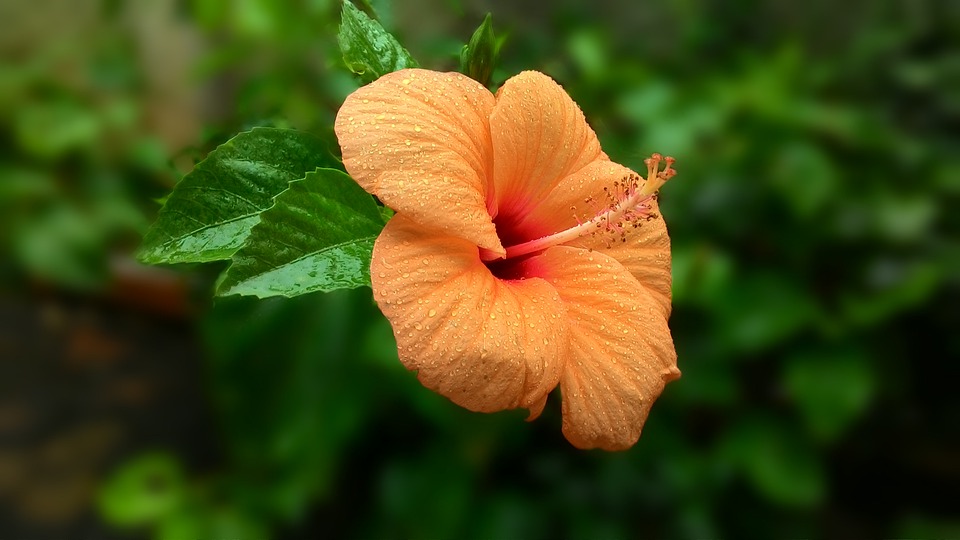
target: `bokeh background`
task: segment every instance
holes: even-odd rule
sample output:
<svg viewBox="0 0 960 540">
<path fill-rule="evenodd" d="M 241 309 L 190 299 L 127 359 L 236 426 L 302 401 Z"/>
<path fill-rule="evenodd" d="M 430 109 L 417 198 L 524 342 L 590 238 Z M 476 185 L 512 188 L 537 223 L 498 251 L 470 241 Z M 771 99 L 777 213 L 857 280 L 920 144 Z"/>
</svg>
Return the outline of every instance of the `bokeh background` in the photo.
<svg viewBox="0 0 960 540">
<path fill-rule="evenodd" d="M 523 69 L 539 69 L 555 77 L 580 104 L 611 158 L 642 171 L 642 159 L 655 150 L 677 156 L 680 175 L 662 190 L 662 205 L 673 239 L 675 309 L 671 321 L 683 377 L 666 388 L 634 449 L 624 453 L 578 452 L 562 439 L 557 395 L 539 420 L 527 425 L 522 410 L 484 416 L 468 412 L 424 389 L 398 363 L 390 330 L 364 289 L 288 300 L 211 299 L 211 285 L 222 267 L 150 268 L 135 264 L 130 254 L 174 183 L 211 149 L 239 131 L 257 125 L 292 126 L 322 135 L 336 148 L 330 129 L 337 107 L 357 83 L 342 67 L 335 41 L 340 2 L 247 0 L 6 0 L 0 3 L 0 421 L 0 538 L 378 538 L 419 539 L 896 537 L 960 538 L 960 233 L 960 4 L 946 0 L 813 0 L 524 2 L 465 0 L 372 1 L 379 18 L 427 68 L 455 70 L 457 53 L 488 10 L 505 42 L 495 84 Z"/>
</svg>

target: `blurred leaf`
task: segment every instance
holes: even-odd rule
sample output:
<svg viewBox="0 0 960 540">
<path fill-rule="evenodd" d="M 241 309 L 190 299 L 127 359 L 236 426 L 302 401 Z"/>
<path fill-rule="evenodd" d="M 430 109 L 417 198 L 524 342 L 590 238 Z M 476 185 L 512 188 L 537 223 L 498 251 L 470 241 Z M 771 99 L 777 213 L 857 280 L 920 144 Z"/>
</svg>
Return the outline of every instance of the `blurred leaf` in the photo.
<svg viewBox="0 0 960 540">
<path fill-rule="evenodd" d="M 592 29 L 584 29 L 573 34 L 568 38 L 567 45 L 568 51 L 580 72 L 592 79 L 602 79 L 609 68 L 607 60 L 610 56 L 606 35 Z"/>
<path fill-rule="evenodd" d="M 803 287 L 777 274 L 771 273 L 740 276 L 717 296 L 712 306 L 716 313 L 720 334 L 736 350 L 747 352 L 757 351 L 785 340 L 815 320 L 818 309 L 811 296 L 803 292 Z"/>
<path fill-rule="evenodd" d="M 960 194 L 960 163 L 956 162 L 945 163 L 940 164 L 934 176 L 936 184 L 943 192 L 953 194 Z"/>
<path fill-rule="evenodd" d="M 211 351 L 212 397 L 221 414 L 230 464 L 224 482 L 232 504 L 256 509 L 258 514 L 271 521 L 291 520 L 304 515 L 310 504 L 334 488 L 345 448 L 368 422 L 382 395 L 391 393 L 391 387 L 366 370 L 358 349 L 361 333 L 371 319 L 378 316 L 367 290 L 340 290 L 325 294 L 291 298 L 275 297 L 264 299 L 234 296 L 219 298 L 203 327 L 206 346 Z"/>
<path fill-rule="evenodd" d="M 155 223 L 146 234 L 136 256 L 145 263 L 172 263 L 205 262 L 227 259 L 240 247 L 254 225 L 258 222 L 260 212 L 273 205 L 273 197 L 287 189 L 289 182 L 300 178 L 319 167 L 332 165 L 333 160 L 321 140 L 307 133 L 275 128 L 256 128 L 236 136 L 213 151 L 179 182 L 161 210 Z"/>
<path fill-rule="evenodd" d="M 831 441 L 843 434 L 844 430 L 866 410 L 874 393 L 876 384 L 875 376 L 865 357 L 856 350 L 831 348 L 826 348 L 820 351 L 809 351 L 793 355 L 787 361 L 783 376 L 785 389 L 795 402 L 809 431 L 820 440 Z"/>
<path fill-rule="evenodd" d="M 154 536 L 157 540 L 180 539 L 192 538 L 197 539 L 216 538 L 244 540 L 249 539 L 265 539 L 270 537 L 266 528 L 252 516 L 230 508 L 219 507 L 211 508 L 204 506 L 194 506 L 172 514 L 161 521 L 155 530 Z"/>
<path fill-rule="evenodd" d="M 797 141 L 782 146 L 775 160 L 775 165 L 771 179 L 799 218 L 811 218 L 838 190 L 838 180 L 835 167 L 821 148 L 804 141 Z"/>
<path fill-rule="evenodd" d="M 156 138 L 148 137 L 144 137 L 133 142 L 129 150 L 129 158 L 132 163 L 148 171 L 161 171 L 172 170 L 170 163 L 169 153 L 162 141 Z"/>
<path fill-rule="evenodd" d="M 92 215 L 66 203 L 61 203 L 46 211 L 32 216 L 20 223 L 14 231 L 13 246 L 15 258 L 31 275 L 73 288 L 88 289 L 100 285 L 107 276 L 106 261 L 102 255 L 110 229 L 91 220 Z"/>
<path fill-rule="evenodd" d="M 65 100 L 26 105 L 22 105 L 17 112 L 15 127 L 17 141 L 24 150 L 41 158 L 54 159 L 72 150 L 93 145 L 100 136 L 103 120 L 95 112 Z"/>
<path fill-rule="evenodd" d="M 179 463 L 169 454 L 162 453 L 146 454 L 128 462 L 108 479 L 102 488 L 98 500 L 99 509 L 106 521 L 119 526 L 135 526 L 153 523 L 176 511 L 184 502 L 184 482 Z"/>
<path fill-rule="evenodd" d="M 671 387 L 667 399 L 680 400 L 687 403 L 708 405 L 715 412 L 721 411 L 737 403 L 743 396 L 743 391 L 734 371 L 722 360 L 718 361 L 702 351 L 688 349 L 686 344 L 678 344 L 677 349 L 681 358 L 698 358 L 697 362 L 687 362 L 682 364 L 684 384 Z"/>
<path fill-rule="evenodd" d="M 955 514 L 951 516 L 929 515 L 922 515 L 913 510 L 908 510 L 907 514 L 897 519 L 896 532 L 890 536 L 898 538 L 960 538 L 960 519 Z"/>
<path fill-rule="evenodd" d="M 922 238 L 929 230 L 937 217 L 938 209 L 934 200 L 926 194 L 909 196 L 888 194 L 879 196 L 873 203 L 876 227 L 881 234 L 892 240 L 902 242 Z"/>
<path fill-rule="evenodd" d="M 826 476 L 818 456 L 808 443 L 794 432 L 787 429 L 782 420 L 766 417 L 752 417 L 742 420 L 737 427 L 729 431 L 721 451 L 727 454 L 725 458 L 738 466 L 757 491 L 775 502 L 792 507 L 811 507 L 820 503 L 826 495 Z"/>
<path fill-rule="evenodd" d="M 193 18 L 198 24 L 206 27 L 215 28 L 221 24 L 226 19 L 229 6 L 225 0 L 196 0 L 189 4 Z"/>
<path fill-rule="evenodd" d="M 468 43 L 463 46 L 460 55 L 460 71 L 485 86 L 489 86 L 492 73 L 498 63 L 500 44 L 495 35 L 493 30 L 491 13 L 487 13 L 483 21 L 474 33 Z"/>
<path fill-rule="evenodd" d="M 454 538 L 464 519 L 469 513 L 474 491 L 470 468 L 459 455 L 440 451 L 440 445 L 435 445 L 430 454 L 421 455 L 413 460 L 402 461 L 394 460 L 383 473 L 380 488 L 381 510 L 392 524 L 399 527 L 399 536 L 403 538 Z M 384 536 L 385 531 L 381 530 L 376 536 Z"/>
<path fill-rule="evenodd" d="M 673 288 L 673 304 L 693 303 L 708 304 L 726 290 L 734 274 L 734 265 L 729 256 L 715 246 L 705 245 L 689 246 L 675 245 L 673 249 L 672 262 Z"/>
<path fill-rule="evenodd" d="M 24 106 L 25 97 L 29 92 L 30 83 L 37 77 L 37 67 L 35 63 L 13 63 L 5 62 L 0 65 L 0 118 L 5 117 L 10 110 L 15 110 Z"/>
<path fill-rule="evenodd" d="M 543 537 L 543 531 L 550 525 L 542 515 L 546 514 L 537 500 L 525 496 L 521 493 L 515 493 L 506 488 L 493 497 L 485 497 L 482 501 L 483 507 L 473 510 L 486 518 L 480 521 L 478 530 L 474 530 L 471 538 L 482 539 L 522 540 Z"/>
<path fill-rule="evenodd" d="M 385 74 L 407 68 L 415 68 L 419 65 L 397 40 L 380 25 L 354 6 L 350 1 L 343 1 L 342 17 L 338 39 L 345 64 L 354 73 L 358 75 L 364 84 L 371 82 Z"/>
<path fill-rule="evenodd" d="M 655 79 L 648 83 L 627 88 L 618 94 L 618 98 L 615 104 L 617 113 L 636 125 L 653 124 L 661 120 L 669 118 L 674 111 L 679 95 L 675 88 L 667 80 Z"/>
<path fill-rule="evenodd" d="M 235 26 L 242 34 L 264 38 L 275 36 L 283 28 L 283 4 L 267 0 L 233 0 L 232 5 L 232 12 Z"/>
<path fill-rule="evenodd" d="M 873 262 L 868 268 L 865 280 L 872 290 L 843 293 L 841 300 L 841 305 L 845 319 L 857 325 L 866 326 L 876 324 L 904 309 L 912 308 L 927 299 L 943 281 L 945 268 L 932 261 L 905 262 L 887 259 L 881 259 Z"/>
<path fill-rule="evenodd" d="M 275 204 L 261 214 L 260 221 L 252 230 L 241 249 L 233 255 L 232 263 L 218 287 L 219 295 L 295 296 L 307 293 L 370 285 L 369 267 L 373 244 L 385 223 L 373 198 L 343 172 L 331 169 L 318 169 L 301 180 L 291 182 L 289 189 L 277 196 Z"/>
<path fill-rule="evenodd" d="M 14 206 L 22 205 L 29 201 L 51 199 L 60 194 L 60 190 L 52 176 L 40 170 L 17 167 L 10 167 L 5 164 L 0 164 L 0 210 L 6 214 L 12 211 Z"/>
</svg>

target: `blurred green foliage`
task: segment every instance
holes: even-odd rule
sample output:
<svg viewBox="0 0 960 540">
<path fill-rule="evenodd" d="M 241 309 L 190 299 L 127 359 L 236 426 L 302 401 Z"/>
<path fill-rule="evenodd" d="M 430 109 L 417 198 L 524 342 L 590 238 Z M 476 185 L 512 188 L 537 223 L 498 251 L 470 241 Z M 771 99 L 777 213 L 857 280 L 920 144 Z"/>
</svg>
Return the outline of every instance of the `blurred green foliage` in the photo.
<svg viewBox="0 0 960 540">
<path fill-rule="evenodd" d="M 954 498 L 960 479 L 957 310 L 960 288 L 960 11 L 950 2 L 708 2 L 515 2 L 374 0 L 364 4 L 426 68 L 455 69 L 461 47 L 488 11 L 505 38 L 492 85 L 523 69 L 541 69 L 557 79 L 580 104 L 611 157 L 636 169 L 653 150 L 677 156 L 680 175 L 662 189 L 662 208 L 673 238 L 675 308 L 671 323 L 684 377 L 667 387 L 634 450 L 618 454 L 575 451 L 560 436 L 558 403 L 552 400 L 542 418 L 526 425 L 521 410 L 490 415 L 472 414 L 423 389 L 398 363 L 390 330 L 363 290 L 268 300 L 220 299 L 197 321 L 207 355 L 206 383 L 222 441 L 222 462 L 213 470 L 189 470 L 174 453 L 135 457 L 104 482 L 100 504 L 105 520 L 159 537 L 568 538 L 841 536 L 954 537 L 960 529 Z M 49 1 L 8 5 L 0 69 L 0 267 L 8 282 L 38 281 L 91 290 L 109 282 L 109 255 L 128 256 L 160 199 L 190 166 L 228 136 L 255 125 L 291 126 L 316 133 L 335 149 L 331 126 L 338 105 L 358 83 L 343 66 L 335 43 L 340 6 L 336 1 L 209 0 L 148 2 Z"/>
</svg>

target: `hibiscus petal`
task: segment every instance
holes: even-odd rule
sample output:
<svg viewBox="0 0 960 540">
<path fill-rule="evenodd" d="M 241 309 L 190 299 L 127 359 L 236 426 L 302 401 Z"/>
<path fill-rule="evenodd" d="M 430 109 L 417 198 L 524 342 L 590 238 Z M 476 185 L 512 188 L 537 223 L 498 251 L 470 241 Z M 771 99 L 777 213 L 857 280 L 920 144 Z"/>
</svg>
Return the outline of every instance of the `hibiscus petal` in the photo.
<svg viewBox="0 0 960 540">
<path fill-rule="evenodd" d="M 544 236 L 564 230 L 594 218 L 599 213 L 607 209 L 612 201 L 609 197 L 614 193 L 615 183 L 630 175 L 636 175 L 630 169 L 612 161 L 600 160 L 591 162 L 574 172 L 558 180 L 549 192 L 539 200 L 519 222 L 534 238 Z"/>
<path fill-rule="evenodd" d="M 364 189 L 380 198 L 388 206 L 417 222 L 435 227 L 444 232 L 470 241 L 495 253 L 502 254 L 503 250 L 487 208 L 488 177 L 492 154 L 488 119 L 495 103 L 493 95 L 478 83 L 460 74 L 408 69 L 388 74 L 348 96 L 337 115 L 335 130 L 341 146 L 345 169 Z"/>
<path fill-rule="evenodd" d="M 558 84 L 549 77 L 539 72 L 527 71 L 510 78 L 498 91 L 490 122 L 494 156 L 494 178 L 499 221 L 514 221 L 526 214 L 563 178 L 595 160 L 606 158 L 592 129 L 588 126 L 581 110 Z"/>
<path fill-rule="evenodd" d="M 635 173 L 626 167 L 610 161 L 594 161 L 575 173 L 564 178 L 526 217 L 521 226 L 535 238 L 561 231 L 590 220 L 615 202 L 614 195 L 617 189 L 615 183 Z M 629 227 L 623 242 L 619 236 L 602 230 L 572 241 L 565 245 L 597 250 L 616 259 L 653 295 L 660 305 L 664 316 L 669 316 L 671 309 L 671 268 L 670 241 L 664 221 L 659 213 L 659 207 L 654 199 L 646 203 L 650 206 L 649 213 L 656 218 L 638 222 L 637 228 Z"/>
<path fill-rule="evenodd" d="M 565 312 L 556 290 L 543 279 L 503 280 L 494 277 L 480 259 L 478 248 L 470 242 L 425 228 L 398 213 L 387 225 L 375 244 L 371 269 L 374 296 L 394 330 L 401 362 L 410 370 L 416 370 L 423 385 L 474 411 L 489 412 L 518 407 L 529 408 L 534 416 L 540 412 L 547 395 L 558 383 L 563 368 L 567 341 Z"/>
<path fill-rule="evenodd" d="M 554 286 L 567 309 L 570 344 L 569 355 L 561 380 L 563 433 L 571 443 L 580 448 L 627 449 L 636 442 L 651 406 L 662 391 L 666 382 L 677 378 L 676 355 L 667 322 L 656 299 L 618 262 L 605 254 L 564 246 L 549 249 L 523 263 L 527 272 L 544 278 Z"/>
<path fill-rule="evenodd" d="M 659 208 L 656 202 L 652 200 L 649 211 L 657 216 L 649 220 L 639 222 L 637 229 L 629 229 L 623 240 L 599 234 L 581 237 L 567 245 L 596 250 L 615 259 L 633 275 L 641 285 L 657 302 L 664 318 L 669 317 L 672 307 L 671 243 L 667 231 L 665 221 L 659 213 Z"/>
</svg>

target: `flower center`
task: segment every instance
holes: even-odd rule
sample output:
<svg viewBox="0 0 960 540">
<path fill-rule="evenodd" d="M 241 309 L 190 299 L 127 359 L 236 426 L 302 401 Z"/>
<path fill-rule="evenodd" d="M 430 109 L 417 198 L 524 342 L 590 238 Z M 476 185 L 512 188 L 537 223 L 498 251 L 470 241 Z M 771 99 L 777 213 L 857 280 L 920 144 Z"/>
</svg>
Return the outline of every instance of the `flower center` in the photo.
<svg viewBox="0 0 960 540">
<path fill-rule="evenodd" d="M 552 234 L 506 247 L 506 260 L 512 259 L 540 251 L 550 247 L 566 243 L 586 235 L 601 232 L 611 233 L 625 243 L 628 229 L 638 227 L 642 221 L 651 217 L 649 203 L 661 186 L 677 172 L 671 167 L 675 160 L 671 157 L 663 157 L 659 154 L 654 154 L 644 161 L 648 169 L 646 179 L 642 182 L 639 176 L 632 174 L 614 183 L 613 189 L 603 188 L 609 201 L 594 217 L 571 228 Z M 660 171 L 659 166 L 661 161 L 666 163 L 664 170 Z"/>
</svg>

